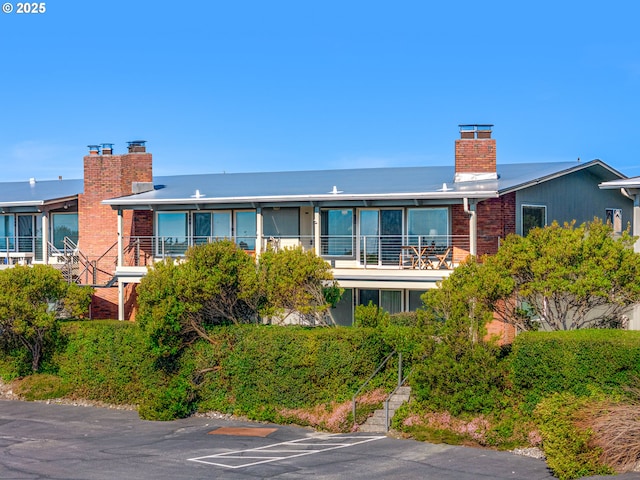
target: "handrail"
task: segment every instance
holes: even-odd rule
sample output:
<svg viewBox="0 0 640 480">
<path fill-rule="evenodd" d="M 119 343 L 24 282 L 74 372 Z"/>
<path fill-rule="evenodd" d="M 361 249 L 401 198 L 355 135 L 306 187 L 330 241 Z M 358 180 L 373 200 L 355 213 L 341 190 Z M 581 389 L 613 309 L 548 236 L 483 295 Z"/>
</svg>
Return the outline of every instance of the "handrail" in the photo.
<svg viewBox="0 0 640 480">
<path fill-rule="evenodd" d="M 394 390 L 390 393 L 384 402 L 385 418 L 385 431 L 388 432 L 390 423 L 389 412 L 389 404 L 390 400 L 396 393 L 406 382 L 412 372 L 412 368 L 407 375 L 400 381 L 401 375 L 401 371 L 399 367 L 399 379 L 398 384 Z M 399 353 L 400 359 L 401 364 L 401 353 Z"/>
<path fill-rule="evenodd" d="M 402 385 L 402 356 L 401 352 L 398 352 L 394 349 L 382 362 L 370 376 L 365 381 L 352 397 L 353 409 L 353 422 L 355 427 L 356 423 L 356 399 L 358 395 L 364 388 L 386 364 L 397 352 L 398 356 L 398 384 L 394 392 Z"/>
</svg>

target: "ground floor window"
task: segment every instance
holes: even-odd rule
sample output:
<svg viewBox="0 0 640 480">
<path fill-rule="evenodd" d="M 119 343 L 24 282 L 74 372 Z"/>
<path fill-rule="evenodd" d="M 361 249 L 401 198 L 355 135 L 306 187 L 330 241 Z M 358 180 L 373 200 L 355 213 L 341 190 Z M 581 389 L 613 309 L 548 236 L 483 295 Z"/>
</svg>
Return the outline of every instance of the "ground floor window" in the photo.
<svg viewBox="0 0 640 480">
<path fill-rule="evenodd" d="M 371 303 L 382 308 L 390 314 L 398 313 L 402 311 L 402 290 L 389 290 L 367 289 L 361 289 L 359 292 L 358 305 L 367 305 Z"/>
<path fill-rule="evenodd" d="M 353 297 L 354 293 L 353 289 L 344 289 L 343 295 L 335 307 L 331 308 L 329 312 L 334 323 L 341 326 L 350 326 L 353 324 L 354 314 L 354 306 Z"/>
<path fill-rule="evenodd" d="M 425 292 L 424 290 L 408 290 L 408 311 L 415 311 L 422 307 L 423 303 L 421 297 Z"/>
</svg>

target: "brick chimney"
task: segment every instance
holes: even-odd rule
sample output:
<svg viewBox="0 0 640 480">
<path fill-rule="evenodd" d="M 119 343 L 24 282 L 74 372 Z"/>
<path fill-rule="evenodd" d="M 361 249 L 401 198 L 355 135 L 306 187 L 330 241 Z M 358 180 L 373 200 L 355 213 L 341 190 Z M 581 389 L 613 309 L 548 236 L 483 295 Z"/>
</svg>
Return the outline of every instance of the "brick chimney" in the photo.
<svg viewBox="0 0 640 480">
<path fill-rule="evenodd" d="M 89 154 L 84 157 L 84 192 L 79 195 L 78 206 L 79 240 L 78 246 L 84 255 L 91 260 L 100 261 L 97 284 L 105 284 L 113 273 L 109 269 L 114 268 L 113 256 L 118 252 L 112 248 L 118 237 L 118 227 L 117 212 L 107 205 L 102 204 L 102 200 L 134 194 L 133 186 L 141 183 L 153 185 L 152 164 L 152 154 L 146 152 L 144 141 L 129 142 L 129 153 L 113 155 L 113 144 L 102 144 L 101 149 L 94 145 L 89 146 Z M 134 236 L 148 236 L 152 234 L 152 212 L 144 211 L 123 211 L 123 233 L 125 245 Z M 117 289 L 109 288 L 98 288 L 94 296 L 92 307 L 93 318 L 118 318 L 117 301 Z M 110 255 L 109 259 L 104 259 L 105 252 Z"/>
<path fill-rule="evenodd" d="M 497 179 L 496 161 L 496 141 L 491 138 L 492 128 L 493 125 L 482 124 L 465 124 L 460 126 L 460 139 L 456 140 L 455 145 L 455 175 L 454 182 L 458 183 L 460 182 L 486 180 L 493 180 Z"/>
</svg>

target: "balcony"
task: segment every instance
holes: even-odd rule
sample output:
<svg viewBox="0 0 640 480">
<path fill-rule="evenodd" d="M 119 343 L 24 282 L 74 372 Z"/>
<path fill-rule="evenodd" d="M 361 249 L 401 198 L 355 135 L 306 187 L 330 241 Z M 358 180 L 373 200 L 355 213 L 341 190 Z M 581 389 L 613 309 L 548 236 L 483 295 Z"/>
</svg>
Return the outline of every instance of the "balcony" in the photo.
<svg viewBox="0 0 640 480">
<path fill-rule="evenodd" d="M 377 235 L 373 236 L 320 236 L 319 254 L 337 268 L 368 269 L 426 270 L 451 270 L 469 255 L 469 236 L 439 235 Z M 123 238 L 123 266 L 142 267 L 166 258 L 182 259 L 189 247 L 223 239 L 215 237 L 145 237 L 137 236 Z M 257 241 L 261 250 L 301 247 L 306 251 L 316 251 L 314 236 L 271 236 L 267 238 L 245 237 L 231 237 L 235 242 L 250 254 L 255 254 Z M 489 240 L 497 245 L 498 238 Z"/>
</svg>

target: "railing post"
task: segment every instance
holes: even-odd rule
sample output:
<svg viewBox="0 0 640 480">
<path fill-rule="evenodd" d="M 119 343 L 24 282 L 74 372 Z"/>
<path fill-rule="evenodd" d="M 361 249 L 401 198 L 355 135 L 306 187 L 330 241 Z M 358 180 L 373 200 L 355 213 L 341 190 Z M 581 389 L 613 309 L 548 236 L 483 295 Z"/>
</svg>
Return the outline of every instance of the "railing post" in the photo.
<svg viewBox="0 0 640 480">
<path fill-rule="evenodd" d="M 367 266 L 367 237 L 365 236 L 363 236 L 363 264 L 366 269 Z"/>
<path fill-rule="evenodd" d="M 384 401 L 385 409 L 385 432 L 388 432 L 389 428 L 389 398 L 388 398 Z"/>
</svg>

